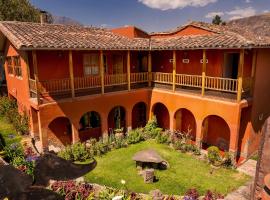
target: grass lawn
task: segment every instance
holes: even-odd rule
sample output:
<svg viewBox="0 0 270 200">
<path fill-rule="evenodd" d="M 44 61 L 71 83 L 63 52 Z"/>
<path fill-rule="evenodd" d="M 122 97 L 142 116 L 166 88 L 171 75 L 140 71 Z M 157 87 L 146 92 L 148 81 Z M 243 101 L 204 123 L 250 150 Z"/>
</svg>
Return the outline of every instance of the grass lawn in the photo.
<svg viewBox="0 0 270 200">
<path fill-rule="evenodd" d="M 208 164 L 195 158 L 190 155 L 180 153 L 163 144 L 158 144 L 153 140 L 149 140 L 135 145 L 131 145 L 127 148 L 125 148 L 114 150 L 101 157 L 97 157 L 97 167 L 92 171 L 86 175 L 85 179 L 90 182 L 113 187 L 116 188 L 122 188 L 120 181 L 124 179 L 129 190 L 142 193 L 147 193 L 154 189 L 159 189 L 165 194 L 171 194 L 182 195 L 189 189 L 194 187 L 197 188 L 200 194 L 204 194 L 208 189 L 217 191 L 223 194 L 226 194 L 242 185 L 251 178 L 234 170 L 224 169 L 217 169 L 210 175 L 211 168 Z M 170 167 L 166 170 L 156 170 L 155 173 L 159 181 L 152 184 L 145 184 L 142 177 L 138 175 L 138 172 L 135 166 L 135 162 L 131 159 L 136 152 L 149 148 L 155 149 L 165 159 L 169 162 Z"/>
<path fill-rule="evenodd" d="M 6 121 L 6 119 L 2 117 L 0 117 L 0 137 L 3 138 L 6 145 L 9 145 L 15 142 L 20 142 L 21 138 L 22 137 L 18 134 L 16 132 L 12 125 Z"/>
</svg>

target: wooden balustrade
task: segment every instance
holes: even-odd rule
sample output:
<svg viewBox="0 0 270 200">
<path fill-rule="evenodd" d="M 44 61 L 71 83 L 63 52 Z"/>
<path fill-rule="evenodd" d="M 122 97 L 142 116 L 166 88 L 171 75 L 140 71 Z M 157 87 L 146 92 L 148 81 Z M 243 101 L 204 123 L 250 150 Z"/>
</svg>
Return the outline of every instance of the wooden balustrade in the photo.
<svg viewBox="0 0 270 200">
<path fill-rule="evenodd" d="M 71 91 L 71 88 L 70 79 L 68 78 L 64 79 L 50 80 L 43 81 L 40 81 L 38 85 L 39 89 L 41 93 L 59 93 L 64 92 Z"/>
<path fill-rule="evenodd" d="M 122 85 L 127 84 L 127 74 L 112 74 L 108 75 L 104 75 L 104 84 L 105 86 L 109 86 Z"/>
<path fill-rule="evenodd" d="M 34 79 L 29 79 L 29 88 L 31 92 L 36 93 L 37 93 L 37 89 L 36 82 Z"/>
<path fill-rule="evenodd" d="M 141 83 L 148 82 L 148 72 L 145 72 L 141 73 L 133 73 L 129 74 L 132 76 L 130 76 L 131 80 L 131 83 Z"/>
<path fill-rule="evenodd" d="M 175 84 L 180 86 L 184 86 L 200 88 L 202 87 L 202 76 L 200 75 L 192 75 L 180 74 L 176 74 L 176 80 Z"/>
<path fill-rule="evenodd" d="M 237 89 L 238 85 L 237 79 L 224 78 L 218 77 L 212 77 L 206 76 L 205 79 L 205 88 L 211 90 L 221 91 L 226 92 L 237 93 Z"/>
<path fill-rule="evenodd" d="M 173 80 L 173 74 L 171 73 L 165 73 L 157 72 L 153 72 L 152 75 L 152 81 L 158 83 L 172 84 Z"/>
<path fill-rule="evenodd" d="M 85 89 L 101 87 L 101 76 L 87 76 L 85 77 L 75 77 L 74 80 L 74 86 L 75 90 L 81 89 Z"/>
</svg>

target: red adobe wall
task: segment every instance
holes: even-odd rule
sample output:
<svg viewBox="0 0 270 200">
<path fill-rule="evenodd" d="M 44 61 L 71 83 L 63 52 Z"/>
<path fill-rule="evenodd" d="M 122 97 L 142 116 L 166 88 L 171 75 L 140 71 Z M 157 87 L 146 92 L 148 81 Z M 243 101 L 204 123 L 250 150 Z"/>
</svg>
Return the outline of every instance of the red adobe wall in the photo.
<svg viewBox="0 0 270 200">
<path fill-rule="evenodd" d="M 150 36 L 145 32 L 133 26 L 128 26 L 126 27 L 122 27 L 116 28 L 111 30 L 112 32 L 117 34 L 131 38 L 149 38 Z"/>
<path fill-rule="evenodd" d="M 151 38 L 159 38 L 172 37 L 179 36 L 194 35 L 198 35 L 213 34 L 213 32 L 202 29 L 197 27 L 191 26 L 187 26 L 187 27 L 183 29 L 172 33 L 160 34 L 158 33 L 151 35 Z"/>
</svg>

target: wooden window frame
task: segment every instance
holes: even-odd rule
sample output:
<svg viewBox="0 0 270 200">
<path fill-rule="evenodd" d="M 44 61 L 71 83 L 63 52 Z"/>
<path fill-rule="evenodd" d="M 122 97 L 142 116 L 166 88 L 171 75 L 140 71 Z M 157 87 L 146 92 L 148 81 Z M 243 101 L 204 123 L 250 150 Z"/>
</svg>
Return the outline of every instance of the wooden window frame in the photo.
<svg viewBox="0 0 270 200">
<path fill-rule="evenodd" d="M 22 72 L 21 61 L 20 56 L 15 56 L 13 57 L 14 69 L 14 74 L 16 77 L 21 79 L 22 77 Z M 16 59 L 18 62 L 19 63 L 16 63 Z"/>
<path fill-rule="evenodd" d="M 12 76 L 14 76 L 14 75 L 13 60 L 11 56 L 7 56 L 6 59 L 6 63 L 7 73 Z M 10 64 L 9 62 L 10 60 Z"/>
<path fill-rule="evenodd" d="M 99 61 L 100 55 L 97 53 L 87 53 L 83 54 L 83 68 L 84 76 L 96 76 L 100 75 L 100 65 Z M 93 55 L 97 56 L 97 64 L 96 62 L 94 66 L 91 62 L 91 56 L 93 56 Z M 85 62 L 85 57 L 88 56 L 89 56 L 89 62 L 91 63 L 88 63 L 88 67 Z M 93 73 L 93 68 L 96 68 L 98 71 L 98 73 Z M 90 68 L 88 69 L 92 72 L 89 73 L 86 73 L 86 68 Z"/>
</svg>

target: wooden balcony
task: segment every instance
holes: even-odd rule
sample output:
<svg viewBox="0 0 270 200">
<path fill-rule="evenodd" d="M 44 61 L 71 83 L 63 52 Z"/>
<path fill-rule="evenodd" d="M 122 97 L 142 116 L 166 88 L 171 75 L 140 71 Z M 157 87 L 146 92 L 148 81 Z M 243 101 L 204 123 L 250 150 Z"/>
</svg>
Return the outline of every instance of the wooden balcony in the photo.
<svg viewBox="0 0 270 200">
<path fill-rule="evenodd" d="M 172 90 L 172 86 L 175 85 L 175 92 L 184 91 L 201 94 L 203 87 L 207 94 L 212 94 L 222 96 L 227 96 L 228 98 L 236 100 L 236 95 L 239 89 L 239 79 L 234 79 L 218 77 L 203 76 L 199 75 L 177 74 L 173 75 L 173 73 L 150 72 L 142 72 L 140 73 L 130 73 L 130 79 L 128 77 L 128 74 L 116 74 L 104 75 L 104 83 L 102 83 L 102 77 L 98 75 L 97 76 L 75 77 L 74 80 L 74 88 L 76 97 L 102 93 L 102 86 L 105 92 L 111 92 L 115 91 L 128 90 L 127 86 L 129 79 L 132 86 L 131 89 L 139 88 L 134 86 L 147 87 L 149 87 L 148 84 L 150 80 L 152 87 L 157 87 Z M 43 81 L 39 81 L 38 85 L 34 79 L 29 79 L 29 85 L 31 93 L 37 93 L 37 88 L 41 97 L 46 98 L 47 95 L 55 99 L 59 99 L 67 97 L 71 97 L 72 92 L 71 79 L 63 79 Z M 241 93 L 245 94 L 250 92 L 252 85 L 252 78 L 248 77 L 243 79 Z"/>
</svg>

